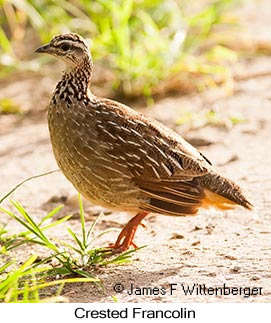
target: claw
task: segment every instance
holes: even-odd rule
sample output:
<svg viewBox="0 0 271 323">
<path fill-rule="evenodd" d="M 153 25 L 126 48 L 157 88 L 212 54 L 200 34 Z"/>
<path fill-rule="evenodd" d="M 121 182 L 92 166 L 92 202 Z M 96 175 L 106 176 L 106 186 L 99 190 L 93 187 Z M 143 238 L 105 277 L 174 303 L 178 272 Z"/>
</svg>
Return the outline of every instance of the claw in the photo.
<svg viewBox="0 0 271 323">
<path fill-rule="evenodd" d="M 129 221 L 120 233 L 115 243 L 110 243 L 109 248 L 113 249 L 115 254 L 116 253 L 121 253 L 128 250 L 130 246 L 133 246 L 134 248 L 138 248 L 136 244 L 133 241 L 136 231 L 139 225 L 142 225 L 144 229 L 146 226 L 140 222 L 147 216 L 148 212 L 142 212 L 140 213 L 139 213 L 133 218 Z"/>
</svg>

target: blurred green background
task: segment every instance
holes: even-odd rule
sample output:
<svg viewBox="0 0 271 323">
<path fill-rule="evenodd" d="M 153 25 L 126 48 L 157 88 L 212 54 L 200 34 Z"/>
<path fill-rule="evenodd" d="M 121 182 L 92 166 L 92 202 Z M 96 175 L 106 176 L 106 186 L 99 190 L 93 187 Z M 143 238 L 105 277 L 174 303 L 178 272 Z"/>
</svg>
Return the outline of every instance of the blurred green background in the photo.
<svg viewBox="0 0 271 323">
<path fill-rule="evenodd" d="M 42 70 L 43 65 L 52 62 L 50 57 L 37 57 L 33 54 L 33 50 L 42 43 L 47 42 L 56 34 L 70 31 L 79 33 L 90 42 L 92 54 L 95 62 L 95 66 L 101 66 L 108 72 L 113 96 L 136 97 L 144 96 L 150 103 L 153 97 L 166 94 L 171 91 L 186 92 L 194 89 L 201 91 L 217 82 L 229 82 L 231 77 L 230 64 L 237 60 L 237 54 L 227 46 L 227 42 L 238 27 L 238 22 L 232 12 L 241 2 L 237 0 L 218 0 L 214 1 L 196 0 L 185 1 L 179 0 L 59 0 L 0 0 L 0 78 L 4 78 L 14 71 L 35 71 Z"/>
</svg>

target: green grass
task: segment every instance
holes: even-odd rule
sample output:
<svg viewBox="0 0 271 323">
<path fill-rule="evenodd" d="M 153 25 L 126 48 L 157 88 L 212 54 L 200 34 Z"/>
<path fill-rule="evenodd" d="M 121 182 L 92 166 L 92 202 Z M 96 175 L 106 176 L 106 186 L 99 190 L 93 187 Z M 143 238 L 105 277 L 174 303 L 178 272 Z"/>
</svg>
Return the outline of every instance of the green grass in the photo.
<svg viewBox="0 0 271 323">
<path fill-rule="evenodd" d="M 22 113 L 20 107 L 10 98 L 3 98 L 1 99 L 0 100 L 0 114 L 20 114 Z"/>
<path fill-rule="evenodd" d="M 226 115 L 228 116 L 223 115 L 218 111 L 211 109 L 204 109 L 199 112 L 184 111 L 186 110 L 182 108 L 182 115 L 176 120 L 176 124 L 181 126 L 184 125 L 191 130 L 192 129 L 198 129 L 202 128 L 206 126 L 211 126 L 230 129 L 234 126 L 238 124 L 247 122 L 247 119 L 240 115 Z"/>
<path fill-rule="evenodd" d="M 35 263 L 38 259 L 38 255 L 32 255 L 21 265 L 17 265 L 11 261 L 0 267 L 0 302 L 4 302 L 8 303 L 13 302 L 20 303 L 55 302 L 68 302 L 68 298 L 60 296 L 65 283 L 99 282 L 99 279 L 81 278 L 74 278 L 62 279 L 47 281 L 48 276 L 49 266 L 39 266 Z M 46 294 L 44 290 L 59 285 L 58 289 L 53 296 L 47 296 L 48 292 Z M 7 269 L 13 265 L 15 265 L 13 269 L 8 272 Z"/>
<path fill-rule="evenodd" d="M 109 248 L 96 247 L 97 240 L 103 235 L 112 230 L 105 231 L 95 236 L 95 227 L 102 214 L 88 227 L 85 222 L 85 218 L 81 196 L 79 194 L 79 206 L 80 212 L 81 234 L 75 232 L 70 228 L 67 229 L 70 235 L 72 242 L 62 241 L 56 237 L 51 238 L 46 231 L 67 222 L 71 218 L 70 214 L 56 221 L 51 220 L 54 216 L 64 206 L 59 206 L 54 209 L 43 217 L 39 222 L 36 222 L 19 202 L 11 201 L 14 211 L 0 207 L 0 211 L 6 214 L 19 223 L 22 227 L 21 233 L 11 234 L 5 226 L 0 226 L 0 252 L 4 261 L 0 265 L 0 301 L 9 302 L 62 302 L 67 300 L 61 297 L 61 292 L 64 284 L 78 282 L 90 282 L 102 285 L 102 282 L 93 273 L 97 266 L 106 266 L 110 264 L 118 265 L 129 262 L 131 253 L 135 252 L 137 249 L 126 252 L 115 256 Z M 23 265 L 19 265 L 16 255 L 16 250 L 24 245 L 27 247 L 30 244 L 42 247 L 44 251 L 41 256 L 38 253 L 28 258 Z M 48 291 L 48 288 L 59 284 L 59 288 L 52 297 Z M 4 201 L 15 189 L 13 189 L 1 199 L 0 203 Z M 19 187 L 24 181 L 15 187 Z"/>
<path fill-rule="evenodd" d="M 204 75 L 208 79 L 203 78 L 199 90 L 211 84 L 210 79 L 216 76 L 226 80 L 229 76 L 229 67 L 227 62 L 232 60 L 235 53 L 223 45 L 225 33 L 229 32 L 236 25 L 236 21 L 229 18 L 230 9 L 240 1 L 230 0 L 201 1 L 199 5 L 197 0 L 192 0 L 188 2 L 177 0 L 89 0 L 68 1 L 61 0 L 1 0 L 3 8 L 0 12 L 1 25 L 0 30 L 0 63 L 4 68 L 2 74 L 16 66 L 17 69 L 24 68 L 13 49 L 14 42 L 25 48 L 29 47 L 25 35 L 32 35 L 41 39 L 41 42 L 48 42 L 52 36 L 58 33 L 70 31 L 77 32 L 86 37 L 91 39 L 91 47 L 94 59 L 100 62 L 114 73 L 114 79 L 113 86 L 117 93 L 129 96 L 139 96 L 143 94 L 148 97 L 158 92 L 157 86 L 164 80 L 166 90 L 170 90 L 172 77 L 183 73 Z"/>
</svg>

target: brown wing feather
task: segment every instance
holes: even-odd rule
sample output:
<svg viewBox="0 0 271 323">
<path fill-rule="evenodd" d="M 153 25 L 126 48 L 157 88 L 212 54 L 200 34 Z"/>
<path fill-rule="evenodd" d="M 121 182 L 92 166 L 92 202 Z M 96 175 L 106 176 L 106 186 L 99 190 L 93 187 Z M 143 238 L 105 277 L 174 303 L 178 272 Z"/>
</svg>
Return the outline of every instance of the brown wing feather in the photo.
<svg viewBox="0 0 271 323">
<path fill-rule="evenodd" d="M 108 99 L 99 99 L 99 111 L 96 110 L 95 120 L 99 129 L 97 141 L 100 145 L 97 145 L 97 152 L 101 151 L 102 155 L 106 154 L 112 166 L 118 167 L 118 163 L 125 163 L 128 173 L 135 177 L 147 178 L 151 181 L 160 180 L 187 180 L 190 178 L 207 174 L 212 167 L 207 159 L 191 145 L 180 136 L 157 121 L 148 118 L 138 113 L 132 109 L 124 105 Z M 96 107 L 95 96 L 93 99 Z M 114 146 L 109 144 L 114 142 Z M 106 145 L 108 148 L 104 151 Z"/>
<path fill-rule="evenodd" d="M 200 187 L 196 178 L 188 182 L 171 182 L 169 181 L 153 182 L 137 179 L 136 182 L 140 189 L 142 194 L 143 199 L 148 202 L 142 203 L 140 207 L 142 210 L 169 215 L 183 216 L 197 214 L 198 208 L 202 206 L 202 202 L 205 197 L 204 190 Z"/>
</svg>

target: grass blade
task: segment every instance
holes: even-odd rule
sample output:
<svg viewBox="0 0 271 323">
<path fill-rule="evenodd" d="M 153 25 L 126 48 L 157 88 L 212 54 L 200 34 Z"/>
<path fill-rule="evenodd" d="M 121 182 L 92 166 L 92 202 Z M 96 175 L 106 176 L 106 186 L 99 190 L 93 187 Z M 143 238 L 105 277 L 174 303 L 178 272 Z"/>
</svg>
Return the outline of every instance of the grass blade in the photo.
<svg viewBox="0 0 271 323">
<path fill-rule="evenodd" d="M 41 221 L 38 225 L 40 226 L 43 223 L 47 220 L 52 217 L 61 210 L 64 206 L 65 205 L 60 205 L 58 206 L 48 213 Z"/>
<path fill-rule="evenodd" d="M 18 188 L 24 184 L 25 183 L 33 179 L 41 177 L 57 172 L 59 172 L 59 170 L 55 170 L 53 171 L 52 171 L 44 173 L 38 175 L 32 176 L 24 180 L 17 185 L 12 189 L 4 196 L 1 198 L 0 199 L 0 204 L 8 197 Z"/>
<path fill-rule="evenodd" d="M 67 221 L 68 220 L 73 216 L 71 215 L 67 215 L 69 216 L 66 216 L 54 222 L 44 226 L 40 228 L 43 232 L 44 231 L 50 228 L 55 227 L 55 226 Z"/>
<path fill-rule="evenodd" d="M 15 262 L 11 261 L 7 263 L 1 267 L 0 268 L 0 275 L 2 273 Z"/>
<path fill-rule="evenodd" d="M 84 247 L 85 250 L 87 246 L 87 239 L 85 231 L 85 216 L 83 206 L 82 197 L 80 193 L 78 195 L 79 202 L 80 214 L 80 215 L 82 231 L 82 234 L 83 240 L 82 244 Z"/>
<path fill-rule="evenodd" d="M 69 228 L 67 229 L 68 231 L 75 241 L 79 246 L 83 253 L 84 251 L 85 253 L 85 249 L 82 243 L 78 238 L 74 232 L 73 233 L 72 229 Z"/>
<path fill-rule="evenodd" d="M 92 234 L 95 227 L 97 223 L 101 218 L 104 214 L 105 213 L 101 212 L 92 224 L 87 234 L 87 240 L 91 234 Z"/>
<path fill-rule="evenodd" d="M 55 251 L 57 251 L 57 247 L 52 243 L 49 240 L 44 234 L 37 224 L 35 222 L 29 215 L 26 211 L 22 206 L 21 204 L 17 202 L 11 201 L 11 202 L 17 209 L 26 220 L 28 222 L 32 229 L 31 231 L 32 231 L 51 249 Z"/>
</svg>

